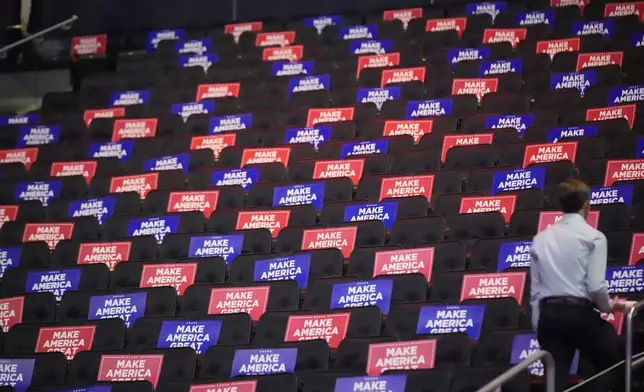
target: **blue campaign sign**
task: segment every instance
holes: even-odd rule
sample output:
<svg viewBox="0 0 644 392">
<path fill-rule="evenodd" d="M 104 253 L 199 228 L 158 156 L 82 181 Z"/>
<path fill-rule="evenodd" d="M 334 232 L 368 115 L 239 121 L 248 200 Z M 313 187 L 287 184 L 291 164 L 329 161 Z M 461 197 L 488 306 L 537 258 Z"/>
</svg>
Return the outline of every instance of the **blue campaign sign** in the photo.
<svg viewBox="0 0 644 392">
<path fill-rule="evenodd" d="M 29 293 L 44 292 L 49 292 L 53 293 L 57 301 L 61 300 L 64 294 L 68 291 L 78 290 L 79 283 L 81 278 L 81 268 L 75 268 L 71 269 L 28 272 L 25 285 L 25 292 Z"/>
<path fill-rule="evenodd" d="M 40 201 L 45 207 L 53 199 L 59 197 L 62 189 L 62 180 L 49 180 L 47 181 L 19 182 L 15 187 L 15 191 L 14 198 L 21 201 L 36 200 Z"/>
<path fill-rule="evenodd" d="M 122 91 L 112 92 L 110 98 L 110 107 L 125 106 L 135 105 L 142 104 L 149 104 L 150 100 L 150 90 L 139 90 L 137 91 Z"/>
<path fill-rule="evenodd" d="M 24 392 L 31 384 L 35 363 L 35 359 L 17 359 L 13 358 L 9 359 L 0 359 L 0 385 L 7 386 L 12 386 L 15 392 Z"/>
<path fill-rule="evenodd" d="M 393 279 L 388 278 L 386 279 L 381 279 L 351 282 L 347 283 L 337 283 L 333 285 L 330 305 L 330 309 L 345 308 L 375 306 L 379 307 L 384 315 L 389 313 L 393 285 Z"/>
<path fill-rule="evenodd" d="M 295 254 L 291 256 L 256 261 L 254 267 L 254 281 L 266 281 L 289 280 L 295 280 L 299 285 L 301 289 L 307 288 L 309 279 L 311 256 L 310 252 L 305 254 Z"/>
<path fill-rule="evenodd" d="M 185 29 L 168 29 L 164 30 L 151 31 L 148 33 L 147 50 L 149 52 L 154 52 L 157 47 L 159 42 L 166 40 L 180 40 L 184 38 L 185 34 Z"/>
<path fill-rule="evenodd" d="M 532 241 L 514 241 L 512 242 L 505 242 L 500 245 L 498 254 L 497 271 L 495 272 L 503 272 L 509 268 L 530 267 L 530 254 L 529 252 Z"/>
<path fill-rule="evenodd" d="M 237 376 L 278 374 L 281 373 L 294 373 L 298 349 L 296 348 L 280 348 L 278 349 L 239 349 L 235 350 L 234 356 L 231 368 L 230 378 Z"/>
<path fill-rule="evenodd" d="M 302 61 L 291 62 L 287 61 L 277 61 L 272 63 L 272 74 L 275 76 L 284 76 L 305 75 L 309 75 L 313 74 L 314 62 L 311 60 L 304 60 Z"/>
<path fill-rule="evenodd" d="M 503 74 L 515 72 L 521 74 L 523 67 L 523 60 L 519 58 L 503 60 L 489 60 L 481 61 L 479 65 L 479 77 L 486 77 L 484 76 Z"/>
<path fill-rule="evenodd" d="M 314 127 L 294 128 L 286 129 L 284 142 L 288 144 L 305 143 L 310 143 L 314 145 L 315 149 L 318 149 L 320 145 L 331 139 L 332 125 L 318 125 Z"/>
<path fill-rule="evenodd" d="M 85 216 L 93 216 L 97 218 L 100 224 L 103 224 L 108 218 L 114 214 L 116 201 L 116 197 L 112 196 L 85 200 L 74 200 L 69 203 L 68 212 L 68 217 L 73 218 Z"/>
<path fill-rule="evenodd" d="M 342 144 L 340 154 L 341 159 L 356 155 L 364 155 L 382 153 L 388 153 L 388 139 L 377 139 L 379 140 L 374 140 L 354 142 L 350 142 Z"/>
<path fill-rule="evenodd" d="M 500 12 L 504 12 L 507 8 L 507 1 L 493 1 L 495 2 L 490 2 L 470 3 L 466 4 L 465 8 L 468 15 L 484 14 L 488 14 L 492 16 L 493 20 Z"/>
<path fill-rule="evenodd" d="M 555 16 L 555 11 L 552 9 L 548 10 L 542 11 L 520 11 L 516 13 L 515 19 L 515 23 L 520 26 L 525 26 L 539 24 L 544 24 L 548 26 L 554 26 Z"/>
<path fill-rule="evenodd" d="M 88 156 L 91 158 L 105 158 L 114 157 L 119 158 L 121 162 L 127 162 L 133 151 L 134 147 L 134 140 L 123 140 L 118 142 L 90 143 L 88 150 Z"/>
<path fill-rule="evenodd" d="M 543 190 L 545 184 L 546 166 L 531 166 L 531 167 L 523 169 L 506 170 L 494 172 L 493 177 L 492 186 L 490 194 L 495 195 L 501 192 L 537 188 Z"/>
<path fill-rule="evenodd" d="M 140 236 L 153 235 L 160 245 L 163 241 L 164 237 L 168 234 L 176 233 L 178 231 L 179 223 L 179 215 L 169 215 L 167 216 L 157 217 L 137 219 L 130 220 L 128 224 L 127 236 Z"/>
<path fill-rule="evenodd" d="M 38 125 L 36 126 L 21 126 L 19 135 L 16 146 L 18 148 L 33 146 L 45 145 L 59 142 L 62 127 L 57 125 Z"/>
<path fill-rule="evenodd" d="M 379 110 L 381 110 L 383 104 L 390 100 L 396 100 L 400 99 L 401 95 L 401 88 L 396 86 L 397 87 L 369 88 L 361 88 L 357 90 L 356 103 L 365 103 L 369 102 L 374 103 Z"/>
<path fill-rule="evenodd" d="M 31 114 L 19 115 L 10 115 L 0 116 L 0 126 L 15 125 L 25 125 L 38 123 L 40 120 L 40 115 L 37 113 L 29 113 Z"/>
<path fill-rule="evenodd" d="M 485 128 L 489 129 L 506 128 L 515 128 L 518 132 L 520 137 L 524 135 L 526 128 L 527 128 L 533 125 L 535 117 L 534 113 L 506 115 L 488 115 L 486 119 Z"/>
<path fill-rule="evenodd" d="M 216 134 L 222 132 L 230 131 L 243 130 L 252 128 L 253 120 L 253 113 L 245 113 L 243 114 L 229 115 L 211 118 L 209 122 L 209 134 Z"/>
<path fill-rule="evenodd" d="M 317 211 L 321 211 L 324 203 L 325 186 L 325 182 L 316 182 L 318 183 L 300 184 L 285 186 L 275 187 L 273 193 L 273 206 L 289 206 L 296 205 L 311 204 L 315 207 Z"/>
<path fill-rule="evenodd" d="M 443 116 L 452 114 L 453 104 L 453 98 L 443 98 L 441 99 L 435 99 L 419 101 L 408 101 L 406 108 L 406 115 L 405 119 L 410 120 L 425 117 Z"/>
<path fill-rule="evenodd" d="M 0 247 L 0 279 L 8 269 L 13 268 L 20 266 L 20 261 L 21 257 L 22 249 L 21 247 Z"/>
<path fill-rule="evenodd" d="M 490 57 L 490 51 L 489 47 L 481 47 L 479 48 L 461 48 L 449 49 L 447 54 L 449 63 L 453 65 L 461 61 L 468 60 L 473 60 L 486 59 Z"/>
<path fill-rule="evenodd" d="M 216 53 L 205 53 L 201 55 L 186 55 L 178 57 L 178 61 L 179 67 L 185 68 L 188 67 L 202 67 L 205 73 L 213 64 L 217 64 L 219 61 L 219 55 Z"/>
<path fill-rule="evenodd" d="M 559 73 L 553 73 L 550 77 L 550 88 L 553 89 L 576 88 L 580 91 L 581 95 L 583 95 L 587 87 L 597 85 L 597 71 L 585 69 L 579 72 Z"/>
<path fill-rule="evenodd" d="M 644 85 L 633 85 L 625 87 L 614 87 L 609 90 L 608 96 L 608 100 L 607 105 L 612 106 L 621 105 L 629 103 L 634 102 L 644 101 Z"/>
<path fill-rule="evenodd" d="M 386 40 L 353 40 L 350 44 L 350 53 L 355 55 L 378 54 L 384 54 L 392 52 L 392 41 L 388 39 Z"/>
<path fill-rule="evenodd" d="M 260 173 L 260 168 L 243 168 L 241 169 L 233 169 L 212 171 L 210 185 L 215 186 L 219 186 L 238 185 L 242 186 L 247 192 L 251 185 L 259 181 Z"/>
<path fill-rule="evenodd" d="M 614 186 L 603 187 L 599 186 L 591 187 L 590 201 L 590 205 L 610 204 L 619 203 L 623 203 L 630 207 L 632 205 L 633 193 L 634 190 L 633 185 L 612 185 Z"/>
<path fill-rule="evenodd" d="M 630 293 L 641 292 L 644 288 L 644 265 L 633 265 L 631 266 L 608 267 L 606 270 L 606 280 L 608 284 L 608 289 L 609 293 Z"/>
<path fill-rule="evenodd" d="M 291 78 L 289 81 L 288 94 L 288 98 L 299 92 L 315 91 L 320 90 L 330 90 L 331 78 L 329 74 L 321 74 L 323 75 L 309 76 Z"/>
<path fill-rule="evenodd" d="M 387 230 L 390 230 L 396 220 L 399 201 L 387 201 L 383 202 L 370 204 L 366 203 L 364 204 L 346 205 L 344 212 L 344 221 L 347 222 L 374 220 L 379 220 L 383 222 Z"/>
<path fill-rule="evenodd" d="M 575 126 L 552 128 L 548 129 L 547 140 L 550 143 L 555 143 L 563 139 L 569 138 L 573 138 L 589 136 L 594 136 L 598 135 L 599 131 L 599 125 L 593 125 L 587 125 Z"/>
<path fill-rule="evenodd" d="M 378 24 L 368 24 L 370 25 L 354 26 L 345 26 L 340 28 L 339 38 L 343 40 L 368 39 L 377 39 L 378 33 Z"/>
<path fill-rule="evenodd" d="M 633 47 L 637 47 L 644 46 L 644 32 L 634 32 L 632 36 L 631 44 Z"/>
<path fill-rule="evenodd" d="M 580 36 L 594 34 L 599 34 L 605 37 L 609 37 L 615 29 L 615 19 L 606 19 L 604 20 L 590 21 L 573 23 L 572 28 L 572 34 L 576 36 Z"/>
<path fill-rule="evenodd" d="M 636 145 L 635 158 L 644 158 L 644 137 L 641 136 L 637 138 Z"/>
<path fill-rule="evenodd" d="M 213 101 L 199 101 L 201 102 L 181 103 L 173 104 L 171 107 L 171 113 L 181 116 L 185 122 L 191 115 L 196 114 L 210 114 L 214 112 L 215 102 Z"/>
<path fill-rule="evenodd" d="M 181 154 L 149 159 L 145 161 L 144 171 L 151 171 L 181 170 L 185 173 L 188 173 L 189 169 L 190 155 L 189 153 L 181 153 Z"/>
<path fill-rule="evenodd" d="M 200 39 L 195 39 L 175 42 L 175 52 L 178 54 L 194 54 L 201 55 L 212 50 L 213 46 L 212 39 L 208 38 L 204 38 Z"/>
<path fill-rule="evenodd" d="M 357 392 L 361 391 L 382 392 L 404 392 L 406 387 L 407 375 L 403 374 L 396 374 L 394 375 L 369 376 L 353 377 L 340 377 L 336 379 L 334 392 Z"/>
<path fill-rule="evenodd" d="M 109 384 L 103 384 L 101 385 L 94 385 L 85 387 L 70 389 L 59 390 L 55 392 L 111 392 L 111 385 Z"/>
<path fill-rule="evenodd" d="M 342 15 L 328 15 L 326 16 L 321 16 L 305 18 L 303 21 L 303 25 L 307 27 L 313 27 L 317 30 L 318 34 L 321 34 L 323 29 L 328 26 L 333 25 L 338 25 L 342 23 Z"/>
<path fill-rule="evenodd" d="M 535 333 L 528 333 L 522 334 L 515 335 L 512 345 L 510 364 L 517 364 L 523 361 L 531 355 L 540 350 L 540 347 Z M 527 367 L 531 375 L 540 376 L 544 376 L 544 367 L 541 361 L 538 361 Z M 576 351 L 570 369 L 570 374 L 576 374 L 577 372 L 579 361 L 579 351 Z"/>
<path fill-rule="evenodd" d="M 197 354 L 203 354 L 212 346 L 216 345 L 220 334 L 222 324 L 222 320 L 212 320 L 190 321 L 180 320 L 182 321 L 163 321 L 157 344 L 157 348 L 164 348 L 187 347 L 194 349 Z"/>
<path fill-rule="evenodd" d="M 90 301 L 88 315 L 88 320 L 93 320 L 115 318 L 120 318 L 124 320 L 127 328 L 131 327 L 138 318 L 142 317 L 145 313 L 147 296 L 147 292 L 133 292 L 135 293 L 115 294 L 90 297 Z"/>
<path fill-rule="evenodd" d="M 425 306 L 421 308 L 419 313 L 416 334 L 439 334 L 465 332 L 469 335 L 472 340 L 478 340 L 479 338 L 485 312 L 485 305 L 459 305 L 455 306 L 443 305 Z"/>
<path fill-rule="evenodd" d="M 190 242 L 188 256 L 197 258 L 212 257 L 220 257 L 224 259 L 228 265 L 230 264 L 234 258 L 241 254 L 243 247 L 244 234 L 235 234 L 233 235 L 216 235 L 191 237 Z"/>
</svg>

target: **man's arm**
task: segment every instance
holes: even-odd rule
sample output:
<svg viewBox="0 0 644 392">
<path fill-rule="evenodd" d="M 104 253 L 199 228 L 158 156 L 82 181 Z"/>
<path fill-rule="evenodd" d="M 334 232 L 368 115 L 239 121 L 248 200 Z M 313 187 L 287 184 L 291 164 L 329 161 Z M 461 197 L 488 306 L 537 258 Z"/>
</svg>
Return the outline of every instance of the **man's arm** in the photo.
<svg viewBox="0 0 644 392">
<path fill-rule="evenodd" d="M 538 323 L 539 311 L 539 302 L 541 298 L 541 282 L 537 267 L 538 259 L 537 255 L 532 245 L 529 252 L 530 254 L 530 269 L 531 289 L 530 302 L 532 309 L 532 320 L 533 328 L 536 332 Z"/>
<path fill-rule="evenodd" d="M 593 249 L 590 249 L 589 255 L 587 277 L 586 281 L 588 290 L 592 300 L 600 311 L 608 313 L 612 311 L 606 280 L 607 248 L 607 241 L 605 236 L 602 234 L 593 240 Z"/>
</svg>

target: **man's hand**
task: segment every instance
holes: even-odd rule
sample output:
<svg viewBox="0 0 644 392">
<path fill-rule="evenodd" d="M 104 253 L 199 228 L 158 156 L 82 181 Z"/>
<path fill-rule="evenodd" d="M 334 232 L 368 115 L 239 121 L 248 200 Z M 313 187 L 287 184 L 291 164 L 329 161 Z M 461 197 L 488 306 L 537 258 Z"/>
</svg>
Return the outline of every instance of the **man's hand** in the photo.
<svg viewBox="0 0 644 392">
<path fill-rule="evenodd" d="M 611 299 L 612 310 L 610 311 L 613 313 L 625 313 L 628 307 L 625 299 L 622 299 L 618 297 L 615 297 Z"/>
</svg>

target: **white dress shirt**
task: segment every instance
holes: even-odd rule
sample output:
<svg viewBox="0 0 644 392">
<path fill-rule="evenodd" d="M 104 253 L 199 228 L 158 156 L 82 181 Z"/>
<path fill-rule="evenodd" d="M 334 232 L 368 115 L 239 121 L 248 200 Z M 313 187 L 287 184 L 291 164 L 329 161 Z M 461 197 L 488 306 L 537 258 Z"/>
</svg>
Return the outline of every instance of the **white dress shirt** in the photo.
<svg viewBox="0 0 644 392">
<path fill-rule="evenodd" d="M 539 301 L 543 298 L 554 296 L 569 296 L 589 299 L 603 312 L 610 312 L 611 308 L 607 282 L 605 281 L 607 257 L 607 241 L 605 235 L 587 224 L 584 218 L 576 213 L 569 213 L 563 215 L 561 220 L 538 234 L 534 237 L 530 250 L 530 258 L 532 322 L 533 328 L 537 329 L 539 313 Z"/>
</svg>

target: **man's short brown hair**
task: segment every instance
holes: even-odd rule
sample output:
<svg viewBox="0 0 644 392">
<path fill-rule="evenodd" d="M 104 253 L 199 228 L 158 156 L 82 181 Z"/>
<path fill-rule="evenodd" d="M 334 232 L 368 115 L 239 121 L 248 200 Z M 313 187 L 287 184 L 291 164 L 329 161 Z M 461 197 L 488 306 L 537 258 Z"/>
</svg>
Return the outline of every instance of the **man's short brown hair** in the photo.
<svg viewBox="0 0 644 392">
<path fill-rule="evenodd" d="M 590 197 L 590 190 L 587 184 L 580 180 L 574 179 L 569 179 L 559 184 L 558 187 L 559 202 L 563 212 L 566 213 L 575 213 L 581 210 L 588 201 Z"/>
</svg>

